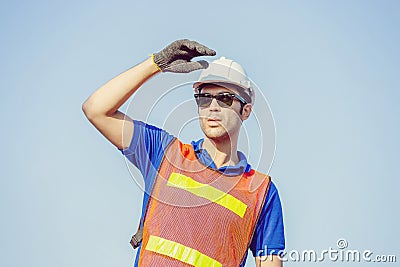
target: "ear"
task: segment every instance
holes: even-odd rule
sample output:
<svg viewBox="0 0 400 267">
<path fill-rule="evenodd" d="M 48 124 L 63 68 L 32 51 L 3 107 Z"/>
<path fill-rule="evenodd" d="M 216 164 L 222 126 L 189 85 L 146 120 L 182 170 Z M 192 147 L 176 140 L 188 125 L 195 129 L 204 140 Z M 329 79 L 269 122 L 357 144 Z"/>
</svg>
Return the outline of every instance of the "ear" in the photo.
<svg viewBox="0 0 400 267">
<path fill-rule="evenodd" d="M 246 120 L 250 116 L 252 109 L 252 104 L 246 104 L 245 106 L 244 104 L 243 110 L 241 115 L 242 121 Z"/>
</svg>

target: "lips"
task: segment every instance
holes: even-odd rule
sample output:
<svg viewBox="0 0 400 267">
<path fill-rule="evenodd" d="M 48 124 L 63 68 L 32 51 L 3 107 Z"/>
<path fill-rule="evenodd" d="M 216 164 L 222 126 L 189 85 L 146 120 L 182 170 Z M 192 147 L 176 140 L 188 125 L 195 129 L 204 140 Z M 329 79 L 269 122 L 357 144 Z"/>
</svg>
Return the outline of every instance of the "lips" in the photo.
<svg viewBox="0 0 400 267">
<path fill-rule="evenodd" d="M 221 119 L 217 118 L 208 118 L 207 121 L 209 126 L 219 126 L 221 122 Z"/>
<path fill-rule="evenodd" d="M 221 119 L 217 118 L 208 118 L 208 121 L 221 121 Z"/>
</svg>

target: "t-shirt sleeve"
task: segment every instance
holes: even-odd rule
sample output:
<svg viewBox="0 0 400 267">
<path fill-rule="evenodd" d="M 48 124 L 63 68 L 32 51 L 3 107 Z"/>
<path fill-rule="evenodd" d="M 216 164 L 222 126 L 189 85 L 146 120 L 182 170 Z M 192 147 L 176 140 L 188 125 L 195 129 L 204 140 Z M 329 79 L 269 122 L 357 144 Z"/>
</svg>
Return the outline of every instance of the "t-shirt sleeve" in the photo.
<svg viewBox="0 0 400 267">
<path fill-rule="evenodd" d="M 282 208 L 277 188 L 271 180 L 271 184 L 262 210 L 255 231 L 250 247 L 254 257 L 270 255 L 277 255 L 284 251 L 285 245 L 284 228 L 283 221 Z"/>
<path fill-rule="evenodd" d="M 166 131 L 155 126 L 147 124 L 141 121 L 133 120 L 134 126 L 134 130 L 130 146 L 124 149 L 119 149 L 124 156 L 137 167 L 142 174 L 145 180 L 150 177 L 159 166 L 163 157 L 165 149 L 173 139 L 175 137 Z"/>
</svg>

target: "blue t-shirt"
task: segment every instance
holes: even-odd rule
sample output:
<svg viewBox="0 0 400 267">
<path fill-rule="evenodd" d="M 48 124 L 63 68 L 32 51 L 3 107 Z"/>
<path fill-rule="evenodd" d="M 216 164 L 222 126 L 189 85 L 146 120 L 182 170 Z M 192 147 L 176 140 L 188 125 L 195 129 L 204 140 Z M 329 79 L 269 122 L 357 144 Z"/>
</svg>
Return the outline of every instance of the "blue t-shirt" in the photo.
<svg viewBox="0 0 400 267">
<path fill-rule="evenodd" d="M 137 167 L 143 176 L 145 184 L 145 193 L 143 199 L 141 218 L 142 225 L 150 193 L 155 180 L 157 171 L 161 163 L 166 148 L 175 137 L 161 129 L 143 122 L 134 120 L 134 132 L 130 146 L 123 150 L 119 149 L 125 157 Z M 267 196 L 257 224 L 250 248 L 254 256 L 276 255 L 285 248 L 284 230 L 281 203 L 277 189 L 272 181 Z M 238 152 L 239 162 L 236 166 L 224 166 L 218 169 L 226 175 L 238 175 L 244 172 L 250 171 L 251 167 L 243 153 Z M 191 143 L 198 158 L 203 164 L 212 168 L 216 169 L 216 165 L 206 150 L 202 148 L 203 139 L 191 142 Z M 134 266 L 137 267 L 141 247 L 139 246 Z M 245 265 L 246 260 L 245 258 L 241 266 Z"/>
</svg>

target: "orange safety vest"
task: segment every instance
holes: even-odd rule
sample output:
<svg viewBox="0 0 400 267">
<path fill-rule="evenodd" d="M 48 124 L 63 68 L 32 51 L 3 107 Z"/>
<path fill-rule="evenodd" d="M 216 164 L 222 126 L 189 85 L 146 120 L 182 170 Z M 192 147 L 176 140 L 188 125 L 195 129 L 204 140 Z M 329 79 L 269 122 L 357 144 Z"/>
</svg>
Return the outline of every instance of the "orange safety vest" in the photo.
<svg viewBox="0 0 400 267">
<path fill-rule="evenodd" d="M 142 247 L 140 252 L 139 267 L 156 266 L 191 266 L 202 267 L 239 266 L 244 259 L 253 235 L 257 221 L 266 197 L 270 182 L 270 176 L 252 170 L 239 176 L 228 176 L 219 171 L 209 168 L 199 162 L 191 145 L 181 143 L 176 137 L 167 148 L 156 178 L 146 212 L 143 233 Z"/>
</svg>

